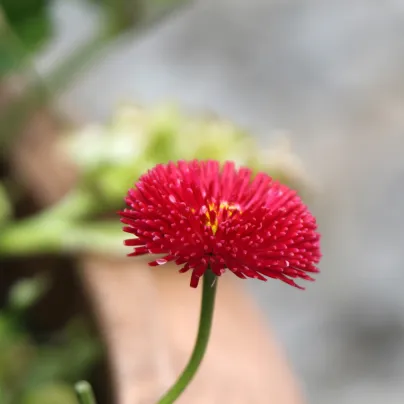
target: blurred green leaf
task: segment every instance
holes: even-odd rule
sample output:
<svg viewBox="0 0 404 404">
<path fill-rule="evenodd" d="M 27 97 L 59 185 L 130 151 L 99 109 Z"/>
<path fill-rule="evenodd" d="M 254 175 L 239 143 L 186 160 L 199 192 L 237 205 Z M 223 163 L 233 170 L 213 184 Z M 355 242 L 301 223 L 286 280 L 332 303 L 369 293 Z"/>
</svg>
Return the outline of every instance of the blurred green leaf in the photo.
<svg viewBox="0 0 404 404">
<path fill-rule="evenodd" d="M 11 323 L 9 323 L 9 330 L 4 331 L 0 337 L 0 383 L 11 393 L 20 389 L 24 379 L 29 372 L 29 369 L 36 356 L 35 347 L 27 336 L 18 332 L 12 327 Z"/>
<path fill-rule="evenodd" d="M 35 302 L 44 291 L 48 284 L 45 277 L 23 279 L 14 285 L 9 300 L 14 303 L 9 305 L 7 310 L 0 310 L 0 404 L 78 404 L 73 389 L 73 383 L 77 380 L 87 376 L 89 371 L 102 350 L 83 319 L 77 318 L 70 321 L 62 330 L 57 333 L 45 344 L 37 344 L 27 331 L 23 323 L 24 318 L 18 315 L 20 309 L 24 309 Z"/>
<path fill-rule="evenodd" d="M 75 251 L 82 251 L 103 253 L 110 254 L 124 254 L 124 248 L 122 242 L 122 227 L 119 220 L 106 220 L 104 221 L 94 222 L 78 225 L 69 231 L 64 240 L 66 250 Z"/>
<path fill-rule="evenodd" d="M 1 0 L 0 3 L 2 15 L 2 20 L 0 34 L 0 72 L 6 73 L 9 69 L 18 67 L 29 54 L 36 51 L 50 36 L 51 32 L 51 21 L 48 13 L 47 6 L 49 2 L 46 0 L 25 0 L 21 1 L 11 0 Z"/>
<path fill-rule="evenodd" d="M 49 279 L 44 276 L 36 276 L 38 277 L 22 279 L 18 281 L 12 287 L 9 294 L 8 302 L 11 309 L 21 311 L 25 310 L 37 302 L 45 293 L 49 287 Z"/>
<path fill-rule="evenodd" d="M 32 389 L 28 392 L 24 394 L 19 404 L 77 404 L 76 398 L 73 390 L 69 383 L 65 383 L 59 382 L 50 383 L 38 386 Z"/>
<path fill-rule="evenodd" d="M 46 8 L 49 3 L 49 0 L 22 0 L 18 1 L 12 0 L 0 0 L 0 5 L 4 11 L 10 23 L 14 24 L 19 23 L 28 19 L 33 15 L 45 12 Z"/>
<path fill-rule="evenodd" d="M 122 207 L 123 197 L 136 179 L 146 170 L 158 163 L 162 163 L 172 160 L 197 158 L 202 159 L 232 160 L 239 164 L 246 164 L 248 160 L 256 157 L 258 148 L 252 138 L 228 122 L 210 119 L 190 118 L 180 113 L 172 104 L 150 109 L 143 109 L 125 105 L 118 110 L 108 126 L 92 125 L 78 131 L 65 141 L 65 149 L 81 168 L 83 187 L 96 190 L 98 200 L 104 202 L 107 210 Z"/>
<path fill-rule="evenodd" d="M 3 12 L 0 7 L 0 78 L 11 71 L 17 69 L 20 65 L 22 60 L 25 56 L 25 51 L 21 44 L 15 36 L 12 30 L 9 25 L 8 25 Z"/>
<path fill-rule="evenodd" d="M 4 223 L 10 218 L 12 211 L 12 207 L 5 189 L 1 182 L 0 184 L 0 228 L 2 227 L 3 223 Z"/>
<path fill-rule="evenodd" d="M 58 334 L 58 342 L 51 345 L 38 346 L 36 362 L 31 365 L 30 372 L 25 382 L 26 388 L 32 388 L 50 381 L 64 380 L 70 383 L 74 383 L 79 378 L 84 376 L 99 356 L 101 350 L 99 344 L 96 343 L 93 335 L 89 332 L 85 322 L 81 319 L 75 319 L 69 323 L 63 331 Z"/>
<path fill-rule="evenodd" d="M 50 37 L 52 33 L 52 26 L 51 22 L 46 13 L 41 14 L 37 14 L 32 16 L 28 19 L 21 23 L 17 24 L 13 26 L 15 34 L 16 34 L 27 51 L 27 55 L 31 54 L 37 51 Z"/>
</svg>

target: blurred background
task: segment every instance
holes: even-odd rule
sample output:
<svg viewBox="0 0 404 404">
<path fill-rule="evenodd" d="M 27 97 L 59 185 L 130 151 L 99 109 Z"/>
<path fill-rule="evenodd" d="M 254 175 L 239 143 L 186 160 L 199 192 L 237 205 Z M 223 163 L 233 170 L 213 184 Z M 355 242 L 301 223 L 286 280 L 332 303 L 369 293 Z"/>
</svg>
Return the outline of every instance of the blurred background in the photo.
<svg viewBox="0 0 404 404">
<path fill-rule="evenodd" d="M 1 0 L 0 21 L 0 174 L 0 403 L 74 403 L 69 386 L 79 378 L 87 378 L 108 398 L 104 359 L 86 297 L 74 272 L 74 255 L 86 250 L 114 250 L 122 238 L 116 220 L 108 213 L 121 207 L 122 193 L 136 175 L 152 164 L 172 158 L 197 157 L 230 158 L 268 172 L 299 189 L 318 219 L 324 255 L 319 278 L 303 293 L 276 282 L 247 284 L 284 348 L 310 404 L 404 402 L 404 302 L 403 285 L 404 201 L 404 0 L 245 1 L 225 0 L 54 0 Z M 72 364 L 67 371 L 63 364 L 67 357 Z"/>
</svg>

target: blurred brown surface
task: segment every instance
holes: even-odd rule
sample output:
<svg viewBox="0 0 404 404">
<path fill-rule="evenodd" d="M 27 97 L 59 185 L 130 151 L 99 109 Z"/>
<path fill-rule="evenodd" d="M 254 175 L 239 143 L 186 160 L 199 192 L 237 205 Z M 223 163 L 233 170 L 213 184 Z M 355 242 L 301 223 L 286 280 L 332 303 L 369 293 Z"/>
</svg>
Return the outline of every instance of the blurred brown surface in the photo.
<svg viewBox="0 0 404 404">
<path fill-rule="evenodd" d="M 155 402 L 171 384 L 184 367 L 189 357 L 196 337 L 201 288 L 196 290 L 189 287 L 189 276 L 178 274 L 173 266 L 151 270 L 144 260 L 103 258 L 93 256 L 82 259 L 83 275 L 98 312 L 100 323 L 110 350 L 119 404 L 146 404 Z M 275 402 L 279 404 L 301 403 L 293 378 L 277 345 L 266 330 L 257 309 L 238 280 L 228 274 L 219 280 L 217 300 L 212 333 L 206 356 L 193 382 L 180 398 L 177 403 L 232 403 L 237 404 Z"/>
<path fill-rule="evenodd" d="M 74 183 L 76 176 L 76 171 L 74 165 L 69 162 L 56 143 L 54 134 L 57 129 L 56 119 L 45 108 L 34 112 L 31 117 L 28 125 L 16 139 L 11 154 L 10 163 L 13 174 L 20 183 L 31 192 L 33 197 L 38 204 L 43 205 L 49 205 L 59 200 L 63 195 L 67 193 Z"/>
<path fill-rule="evenodd" d="M 80 259 L 79 266 L 109 352 L 115 390 L 118 404 L 144 404 L 152 402 L 168 388 L 187 361 L 195 339 L 198 317 L 200 290 L 190 289 L 187 275 L 181 276 L 165 267 L 155 271 L 145 267 L 144 262 L 131 259 L 117 259 L 95 256 L 85 256 Z M 260 403 L 295 404 L 301 402 L 292 376 L 276 344 L 270 336 L 251 298 L 229 274 L 220 280 L 212 337 L 205 360 L 193 383 L 178 403 Z M 74 176 L 74 169 L 70 163 L 58 154 L 55 145 L 55 129 L 51 116 L 40 113 L 32 120 L 16 144 L 12 156 L 12 167 L 40 204 L 45 205 L 57 200 L 68 190 Z"/>
<path fill-rule="evenodd" d="M 57 201 L 73 186 L 77 173 L 75 167 L 62 152 L 56 140 L 55 134 L 60 124 L 60 119 L 41 102 L 37 106 L 31 99 L 35 100 L 41 91 L 45 92 L 45 89 L 37 90 L 37 95 L 33 89 L 28 91 L 29 78 L 21 75 L 16 75 L 3 80 L 0 84 L 0 136 L 4 136 L 1 141 L 2 152 L 6 152 L 11 171 L 18 183 L 27 188 L 36 202 L 41 205 L 48 205 Z M 9 152 L 9 146 L 12 145 Z"/>
</svg>

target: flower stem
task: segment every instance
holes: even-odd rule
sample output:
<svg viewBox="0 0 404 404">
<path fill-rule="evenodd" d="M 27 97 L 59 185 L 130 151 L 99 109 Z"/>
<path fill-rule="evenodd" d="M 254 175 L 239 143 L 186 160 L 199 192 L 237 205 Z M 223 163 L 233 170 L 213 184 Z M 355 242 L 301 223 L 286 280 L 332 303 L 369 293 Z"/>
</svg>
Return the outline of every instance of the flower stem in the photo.
<svg viewBox="0 0 404 404">
<path fill-rule="evenodd" d="M 88 382 L 84 381 L 79 381 L 81 382 L 76 383 L 75 388 L 77 397 L 80 404 L 96 404 L 96 402 L 93 391 L 90 384 Z"/>
<path fill-rule="evenodd" d="M 193 378 L 200 365 L 205 353 L 208 344 L 212 323 L 217 285 L 216 275 L 208 268 L 203 277 L 203 283 L 202 298 L 198 333 L 195 345 L 190 359 L 184 370 L 175 383 L 158 402 L 158 404 L 173 404 L 186 388 Z"/>
</svg>

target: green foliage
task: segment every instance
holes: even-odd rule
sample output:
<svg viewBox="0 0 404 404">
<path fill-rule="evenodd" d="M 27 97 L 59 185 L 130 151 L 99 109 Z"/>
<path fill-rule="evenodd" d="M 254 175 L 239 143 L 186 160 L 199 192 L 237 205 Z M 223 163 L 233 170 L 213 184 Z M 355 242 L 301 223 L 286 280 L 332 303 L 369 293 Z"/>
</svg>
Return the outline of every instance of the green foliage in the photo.
<svg viewBox="0 0 404 404">
<path fill-rule="evenodd" d="M 0 228 L 1 228 L 3 224 L 7 222 L 11 215 L 12 209 L 11 204 L 7 195 L 5 187 L 3 186 L 1 182 L 0 183 Z"/>
<path fill-rule="evenodd" d="M 36 303 L 48 288 L 49 282 L 48 278 L 43 276 L 39 277 L 32 278 L 24 278 L 15 283 L 10 292 L 9 291 L 8 303 L 10 307 L 13 311 L 23 311 L 27 309 Z"/>
<path fill-rule="evenodd" d="M 28 56 L 34 52 L 49 38 L 52 31 L 47 7 L 49 0 L 0 0 L 0 14 L 2 11 L 2 23 L 3 29 L 0 30 L 0 55 L 1 63 L 0 67 L 3 74 L 9 69 L 17 67 Z M 7 24 L 7 30 L 3 27 Z"/>
<path fill-rule="evenodd" d="M 6 308 L 0 311 L 0 404 L 78 404 L 72 386 L 75 381 L 87 375 L 99 353 L 99 347 L 88 330 L 83 320 L 76 318 L 69 322 L 66 327 L 53 336 L 52 343 L 40 344 L 35 341 L 24 325 L 24 314 L 25 310 L 39 300 L 45 292 L 49 283 L 45 277 L 25 279 L 19 281 L 11 288 Z"/>
<path fill-rule="evenodd" d="M 301 186 L 303 181 L 297 181 L 303 171 L 294 155 L 286 148 L 272 150 L 270 153 L 261 149 L 249 134 L 226 121 L 212 118 L 190 118 L 182 114 L 174 106 L 167 105 L 151 109 L 141 109 L 130 105 L 121 107 L 108 125 L 91 125 L 76 132 L 66 140 L 66 148 L 71 156 L 81 169 L 82 187 L 86 189 L 94 189 L 100 201 L 105 203 L 107 209 L 118 209 L 122 204 L 122 197 L 133 183 L 143 172 L 156 164 L 183 159 L 213 159 L 221 161 L 228 160 L 234 161 L 239 165 L 247 165 L 255 171 L 264 171 L 290 185 Z"/>
<path fill-rule="evenodd" d="M 97 125 L 89 126 L 77 132 L 67 140 L 67 150 L 71 156 L 81 168 L 83 188 L 92 187 L 96 189 L 101 200 L 106 202 L 110 207 L 116 209 L 122 204 L 122 197 L 137 178 L 146 170 L 158 163 L 181 159 L 208 158 L 223 160 L 230 159 L 242 164 L 248 164 L 252 160 L 257 151 L 257 147 L 249 136 L 229 123 L 216 120 L 196 119 L 188 118 L 180 113 L 177 109 L 171 106 L 165 106 L 148 110 L 139 109 L 132 106 L 122 106 L 109 124 L 105 126 Z"/>
<path fill-rule="evenodd" d="M 295 155 L 291 153 L 288 143 L 268 149 L 261 149 L 251 136 L 228 122 L 212 118 L 194 118 L 185 116 L 172 106 L 166 106 L 150 109 L 143 109 L 128 105 L 120 108 L 108 125 L 91 125 L 74 132 L 61 141 L 61 147 L 76 163 L 79 169 L 79 180 L 76 188 L 55 206 L 33 217 L 17 222 L 8 223 L 0 233 L 0 255 L 31 254 L 42 252 L 64 252 L 75 253 L 83 251 L 117 253 L 122 254 L 121 232 L 119 222 L 115 220 L 99 220 L 124 206 L 123 197 L 139 176 L 156 164 L 183 159 L 215 159 L 220 161 L 231 160 L 237 164 L 251 167 L 255 172 L 262 171 L 269 173 L 272 177 L 302 191 L 306 183 L 303 168 Z"/>
<path fill-rule="evenodd" d="M 15 36 L 6 21 L 1 8 L 0 9 L 0 78 L 8 73 L 19 69 L 21 62 L 25 56 L 25 51 L 22 47 L 21 44 Z"/>
<path fill-rule="evenodd" d="M 36 15 L 44 12 L 50 0 L 22 0 L 18 1 L 12 0 L 1 0 L 0 4 L 4 11 L 7 17 L 11 24 L 18 24 L 27 20 L 31 18 L 32 15 Z"/>
<path fill-rule="evenodd" d="M 41 385 L 32 389 L 25 393 L 21 399 L 21 404 L 76 404 L 76 400 L 73 389 L 70 384 L 59 382 L 54 382 L 51 384 L 47 384 Z"/>
</svg>

